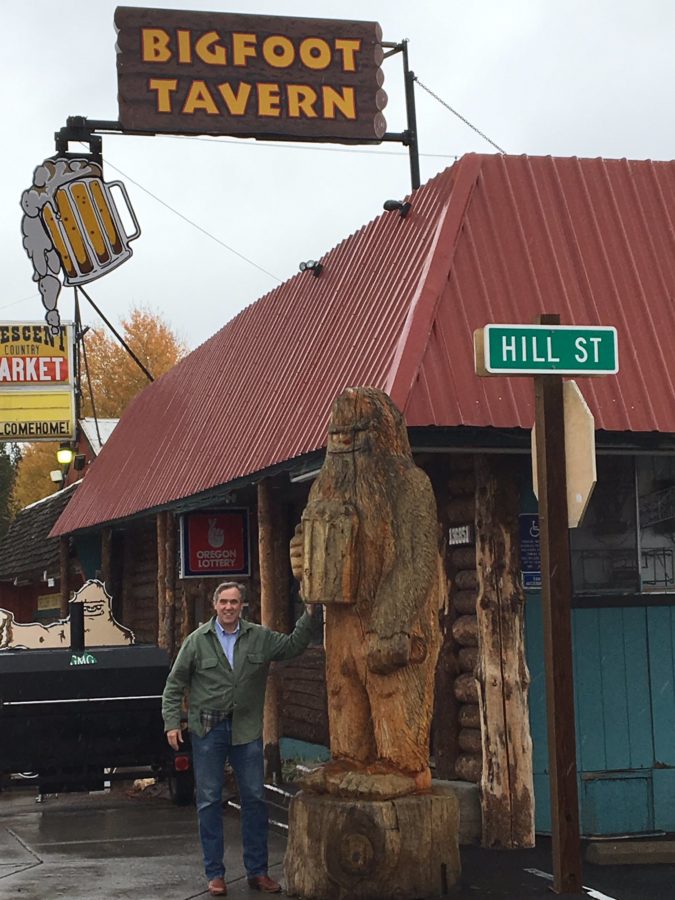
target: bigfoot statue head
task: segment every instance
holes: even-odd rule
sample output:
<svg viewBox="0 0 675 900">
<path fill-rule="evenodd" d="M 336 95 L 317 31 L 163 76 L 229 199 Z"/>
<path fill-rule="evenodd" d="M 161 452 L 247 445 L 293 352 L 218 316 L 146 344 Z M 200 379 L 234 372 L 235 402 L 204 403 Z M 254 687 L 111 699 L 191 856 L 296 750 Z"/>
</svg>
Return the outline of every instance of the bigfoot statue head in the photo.
<svg viewBox="0 0 675 900">
<path fill-rule="evenodd" d="M 333 405 L 329 426 L 327 450 L 328 454 L 352 453 L 362 451 L 375 455 L 412 457 L 405 424 L 402 416 L 386 393 L 371 387 L 363 388 L 348 388 L 338 396 Z"/>
</svg>

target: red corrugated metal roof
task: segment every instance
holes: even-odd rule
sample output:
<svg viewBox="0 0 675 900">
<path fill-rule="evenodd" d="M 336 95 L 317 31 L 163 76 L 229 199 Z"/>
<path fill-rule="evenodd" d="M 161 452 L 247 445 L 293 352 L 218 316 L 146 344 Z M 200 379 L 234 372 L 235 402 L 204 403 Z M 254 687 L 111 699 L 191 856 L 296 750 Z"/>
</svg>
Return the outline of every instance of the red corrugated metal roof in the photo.
<svg viewBox="0 0 675 900">
<path fill-rule="evenodd" d="M 324 446 L 329 406 L 346 385 L 373 385 L 387 390 L 406 414 L 408 425 L 530 427 L 533 421 L 530 379 L 476 377 L 473 368 L 472 330 L 492 322 L 532 322 L 540 312 L 560 312 L 563 323 L 617 325 L 621 370 L 618 376 L 580 381 L 600 430 L 675 432 L 675 397 L 669 345 L 675 333 L 675 163 L 470 155 L 416 191 L 407 218 L 386 212 L 324 255 L 321 277 L 302 272 L 253 304 L 133 401 L 52 533 L 61 534 L 119 519 L 193 495 Z"/>
<path fill-rule="evenodd" d="M 465 216 L 449 275 L 437 299 L 432 331 L 416 371 L 417 382 L 407 394 L 405 413 L 409 424 L 446 423 L 530 428 L 533 420 L 533 391 L 530 378 L 478 378 L 473 375 L 473 350 L 469 337 L 474 329 L 489 323 L 533 322 L 540 312 L 560 312 L 562 323 L 616 325 L 618 333 L 620 372 L 616 377 L 576 379 L 595 416 L 596 428 L 614 431 L 675 432 L 675 385 L 671 358 L 675 329 L 675 162 L 509 157 L 484 158 Z"/>
</svg>

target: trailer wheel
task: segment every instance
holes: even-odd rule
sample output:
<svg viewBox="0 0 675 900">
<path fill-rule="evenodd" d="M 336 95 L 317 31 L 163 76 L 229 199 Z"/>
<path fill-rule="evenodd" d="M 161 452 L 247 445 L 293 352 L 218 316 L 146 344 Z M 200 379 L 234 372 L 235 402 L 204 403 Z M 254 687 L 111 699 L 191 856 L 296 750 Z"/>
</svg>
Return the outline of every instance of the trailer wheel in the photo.
<svg viewBox="0 0 675 900">
<path fill-rule="evenodd" d="M 169 793 L 174 804 L 180 806 L 186 806 L 194 803 L 194 776 L 192 771 L 184 771 L 180 772 L 175 772 L 168 775 Z"/>
</svg>

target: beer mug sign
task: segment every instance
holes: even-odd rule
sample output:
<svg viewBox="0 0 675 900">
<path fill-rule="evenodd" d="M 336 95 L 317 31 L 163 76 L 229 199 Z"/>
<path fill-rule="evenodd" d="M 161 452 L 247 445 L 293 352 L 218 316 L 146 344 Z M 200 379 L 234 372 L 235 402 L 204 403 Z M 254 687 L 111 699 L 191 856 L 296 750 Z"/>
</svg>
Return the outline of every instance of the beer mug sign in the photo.
<svg viewBox="0 0 675 900">
<path fill-rule="evenodd" d="M 140 229 L 124 186 L 121 182 L 103 182 L 101 166 L 86 159 L 57 159 L 48 159 L 34 171 L 33 185 L 22 196 L 21 203 L 24 213 L 22 221 L 23 245 L 32 261 L 34 270 L 33 278 L 38 284 L 47 313 L 45 318 L 53 329 L 58 329 L 60 322 L 57 301 L 61 286 L 58 276 L 63 271 L 63 282 L 70 287 L 93 281 L 124 262 L 133 254 L 129 243 L 140 235 Z M 113 195 L 113 188 L 120 194 L 134 227 L 127 233 Z"/>
<path fill-rule="evenodd" d="M 128 244 L 141 233 L 129 202 L 125 187 L 121 182 L 104 183 L 100 178 L 86 177 L 62 185 L 55 193 L 53 202 L 46 204 L 42 212 L 42 218 L 61 260 L 64 273 L 64 284 L 71 286 L 86 283 L 99 277 L 122 263 L 133 254 Z M 119 188 L 135 227 L 129 236 L 125 232 L 112 193 L 112 187 Z"/>
</svg>

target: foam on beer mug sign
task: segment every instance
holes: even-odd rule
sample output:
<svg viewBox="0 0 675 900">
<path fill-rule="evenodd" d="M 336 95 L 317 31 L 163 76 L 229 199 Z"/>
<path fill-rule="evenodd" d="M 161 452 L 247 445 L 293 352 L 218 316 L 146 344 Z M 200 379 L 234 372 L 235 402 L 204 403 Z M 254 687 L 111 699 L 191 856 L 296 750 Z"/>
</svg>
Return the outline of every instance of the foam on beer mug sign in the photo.
<svg viewBox="0 0 675 900">
<path fill-rule="evenodd" d="M 501 324 L 490 324 L 474 332 L 475 369 L 479 375 L 598 375 L 617 374 L 618 368 L 617 331 L 613 326 L 524 325 Z"/>
</svg>

